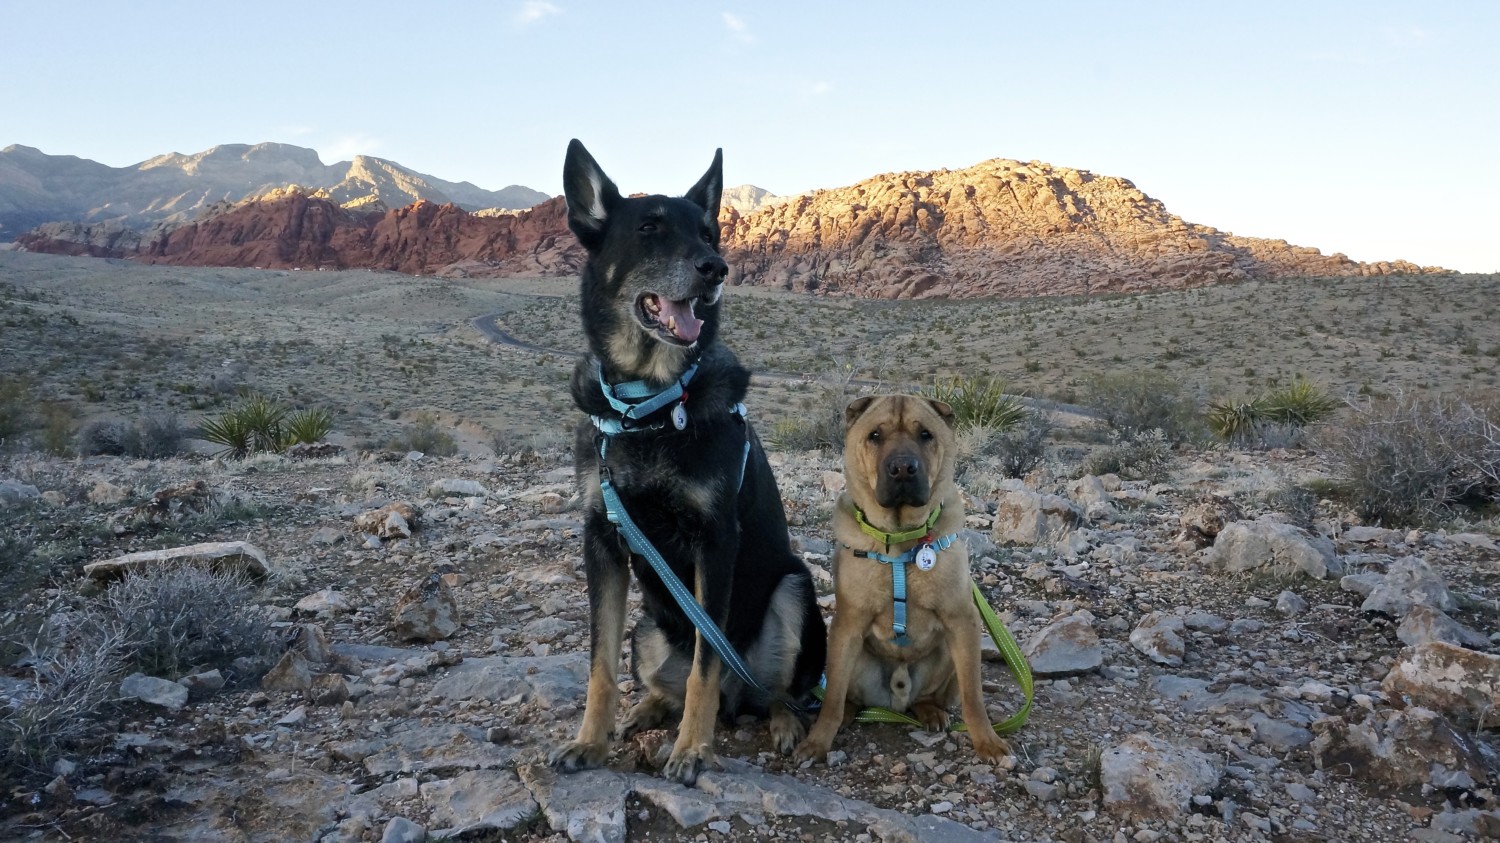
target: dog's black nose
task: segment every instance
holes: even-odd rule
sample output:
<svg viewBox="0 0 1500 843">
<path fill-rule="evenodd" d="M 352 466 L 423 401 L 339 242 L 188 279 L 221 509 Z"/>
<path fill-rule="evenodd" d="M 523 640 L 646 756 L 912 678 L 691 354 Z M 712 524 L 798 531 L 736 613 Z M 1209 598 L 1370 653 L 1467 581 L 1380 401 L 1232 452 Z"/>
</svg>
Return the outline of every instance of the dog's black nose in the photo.
<svg viewBox="0 0 1500 843">
<path fill-rule="evenodd" d="M 909 455 L 896 455 L 886 462 L 886 470 L 890 477 L 898 480 L 914 478 L 918 475 L 919 465 L 917 459 Z"/>
<path fill-rule="evenodd" d="M 698 262 L 696 268 L 700 275 L 712 280 L 720 281 L 726 277 L 728 272 L 727 263 L 718 255 L 709 255 Z"/>
</svg>

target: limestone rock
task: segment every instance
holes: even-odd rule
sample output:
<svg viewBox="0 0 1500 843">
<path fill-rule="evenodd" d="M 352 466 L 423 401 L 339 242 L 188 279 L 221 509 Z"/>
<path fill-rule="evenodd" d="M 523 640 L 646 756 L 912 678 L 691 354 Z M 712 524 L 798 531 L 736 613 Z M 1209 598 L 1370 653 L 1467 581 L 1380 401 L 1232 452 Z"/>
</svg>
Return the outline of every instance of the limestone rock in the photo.
<svg viewBox="0 0 1500 843">
<path fill-rule="evenodd" d="M 353 611 L 353 606 L 345 596 L 330 587 L 320 590 L 300 599 L 294 606 L 296 611 L 308 614 L 329 613 L 343 613 Z"/>
<path fill-rule="evenodd" d="M 1232 572 L 1263 570 L 1274 573 L 1288 573 L 1299 571 L 1317 580 L 1342 573 L 1342 565 L 1334 553 L 1332 543 L 1325 538 L 1310 536 L 1295 526 L 1273 521 L 1236 521 L 1221 529 L 1206 558 L 1208 565 Z"/>
<path fill-rule="evenodd" d="M 1209 756 L 1195 749 L 1178 746 L 1147 734 L 1135 734 L 1102 753 L 1100 761 L 1100 780 L 1105 808 L 1123 818 L 1135 821 L 1173 819 L 1185 813 L 1193 796 L 1211 792 L 1222 774 Z"/>
<path fill-rule="evenodd" d="M 1040 631 L 1027 642 L 1022 651 L 1030 665 L 1033 674 L 1040 677 L 1068 676 L 1097 669 L 1103 664 L 1103 648 L 1090 620 L 1085 616 L 1075 614 L 1057 621 Z"/>
<path fill-rule="evenodd" d="M 1168 666 L 1182 666 L 1185 653 L 1185 626 L 1182 617 L 1161 612 L 1151 612 L 1142 618 L 1129 637 L 1129 643 L 1156 663 Z"/>
<path fill-rule="evenodd" d="M 1440 610 L 1424 605 L 1414 605 L 1405 615 L 1397 630 L 1397 637 L 1407 646 L 1415 646 L 1434 641 L 1440 641 L 1458 646 L 1477 649 L 1488 645 L 1489 638 L 1459 623 Z"/>
<path fill-rule="evenodd" d="M 1405 649 L 1382 683 L 1382 690 L 1394 697 L 1406 697 L 1414 703 L 1446 713 L 1475 719 L 1500 708 L 1500 655 L 1478 652 L 1440 641 L 1434 641 Z"/>
<path fill-rule="evenodd" d="M 97 479 L 86 496 L 87 500 L 91 503 L 102 505 L 115 505 L 123 502 L 129 497 L 129 490 L 103 479 Z"/>
<path fill-rule="evenodd" d="M 140 700 L 149 704 L 159 706 L 173 712 L 181 710 L 188 702 L 189 689 L 181 684 L 165 679 L 145 675 L 141 673 L 133 673 L 121 681 L 120 692 L 122 697 Z"/>
<path fill-rule="evenodd" d="M 483 497 L 489 493 L 479 481 L 457 478 L 442 478 L 429 485 L 428 492 L 429 497 L 437 498 L 450 496 L 459 497 Z"/>
<path fill-rule="evenodd" d="M 1314 766 L 1330 773 L 1399 788 L 1429 783 L 1435 765 L 1440 765 L 1450 771 L 1461 771 L 1478 783 L 1488 782 L 1497 759 L 1463 730 L 1457 729 L 1438 713 L 1421 707 L 1372 714 L 1360 723 L 1351 723 L 1340 717 L 1327 717 L 1314 722 L 1312 730 L 1317 736 L 1312 745 Z"/>
<path fill-rule="evenodd" d="M 1394 617 L 1402 617 L 1415 605 L 1429 606 L 1446 613 L 1454 611 L 1457 607 L 1440 574 L 1430 564 L 1418 557 L 1408 555 L 1392 565 L 1382 580 L 1375 586 L 1361 606 L 1363 612 L 1377 612 Z"/>
<path fill-rule="evenodd" d="M 1003 493 L 996 512 L 992 529 L 994 540 L 1001 545 L 1038 545 L 1058 540 L 1076 528 L 1082 521 L 1082 512 L 1069 500 L 1057 495 L 1045 495 L 1023 488 L 1013 488 Z"/>
<path fill-rule="evenodd" d="M 36 500 L 42 495 L 36 486 L 19 482 L 15 480 L 0 480 L 0 503 L 9 504 Z"/>
<path fill-rule="evenodd" d="M 265 577 L 276 570 L 268 561 L 266 555 L 257 547 L 247 542 L 212 542 L 159 550 L 138 552 L 84 565 L 84 575 L 98 581 L 117 579 L 128 573 L 178 566 L 212 567 L 241 571 L 256 577 Z"/>
<path fill-rule="evenodd" d="M 510 829 L 523 822 L 537 810 L 537 803 L 515 774 L 507 770 L 470 770 L 454 778 L 423 783 L 420 787 L 421 799 L 429 808 L 431 822 L 444 827 L 443 836 L 467 835 L 477 831 Z"/>
<path fill-rule="evenodd" d="M 1243 517 L 1241 510 L 1232 500 L 1218 495 L 1210 495 L 1191 504 L 1185 508 L 1179 517 L 1179 522 L 1182 538 L 1203 547 L 1213 544 L 1226 525 L 1240 521 Z"/>
<path fill-rule="evenodd" d="M 355 517 L 354 525 L 357 530 L 384 539 L 392 539 L 409 538 L 419 519 L 417 510 L 404 501 L 399 501 L 377 509 L 364 512 Z"/>
<path fill-rule="evenodd" d="M 212 696 L 225 686 L 226 680 L 219 669 L 215 669 L 207 671 L 188 675 L 181 678 L 177 681 L 188 690 L 190 698 L 197 699 L 202 699 Z"/>
<path fill-rule="evenodd" d="M 399 600 L 394 609 L 394 631 L 403 639 L 430 642 L 444 640 L 458 631 L 461 622 L 458 606 L 450 589 L 438 574 L 431 574 L 420 583 L 412 588 Z"/>
<path fill-rule="evenodd" d="M 274 667 L 261 679 L 261 689 L 269 691 L 305 691 L 312 686 L 312 674 L 310 666 L 302 654 L 294 650 L 286 652 Z"/>
</svg>

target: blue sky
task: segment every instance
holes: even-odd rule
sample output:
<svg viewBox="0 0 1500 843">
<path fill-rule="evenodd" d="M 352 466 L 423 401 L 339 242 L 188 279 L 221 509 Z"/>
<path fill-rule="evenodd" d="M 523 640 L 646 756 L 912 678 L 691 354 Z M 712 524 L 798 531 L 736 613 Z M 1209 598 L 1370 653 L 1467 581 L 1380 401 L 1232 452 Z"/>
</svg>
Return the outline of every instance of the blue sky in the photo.
<svg viewBox="0 0 1500 843">
<path fill-rule="evenodd" d="M 1475 272 L 1500 272 L 1500 2 L 1261 2 L 705 3 L 505 2 L 95 3 L 0 0 L 0 145 L 18 143 L 122 166 L 168 151 L 195 152 L 220 143 L 279 141 L 317 148 L 327 163 L 365 152 L 441 177 L 496 189 L 514 182 L 556 194 L 567 139 L 580 137 L 625 191 L 678 192 L 692 185 L 719 145 L 725 149 L 727 184 L 753 183 L 781 194 L 844 185 L 887 171 L 965 167 L 995 157 L 1037 160 L 1128 178 L 1181 217 L 1243 235 L 1279 238 L 1364 260 L 1403 259 Z"/>
</svg>

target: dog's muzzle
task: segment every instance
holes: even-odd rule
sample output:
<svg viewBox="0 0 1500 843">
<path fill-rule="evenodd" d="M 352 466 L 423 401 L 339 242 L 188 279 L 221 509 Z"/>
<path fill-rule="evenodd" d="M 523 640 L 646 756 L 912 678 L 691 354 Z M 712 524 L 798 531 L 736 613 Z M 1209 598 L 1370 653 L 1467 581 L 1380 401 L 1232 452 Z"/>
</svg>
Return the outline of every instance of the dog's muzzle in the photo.
<svg viewBox="0 0 1500 843">
<path fill-rule="evenodd" d="M 925 506 L 930 496 L 930 487 L 925 466 L 919 455 L 909 451 L 896 451 L 886 456 L 881 465 L 876 487 L 876 499 L 883 507 L 892 508 L 899 506 Z"/>
</svg>

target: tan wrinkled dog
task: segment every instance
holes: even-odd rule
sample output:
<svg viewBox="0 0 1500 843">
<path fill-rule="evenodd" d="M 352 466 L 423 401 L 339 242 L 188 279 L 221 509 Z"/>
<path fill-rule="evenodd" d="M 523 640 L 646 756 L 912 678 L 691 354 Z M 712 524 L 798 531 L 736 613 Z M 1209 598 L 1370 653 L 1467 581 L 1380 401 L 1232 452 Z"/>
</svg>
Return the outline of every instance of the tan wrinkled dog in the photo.
<svg viewBox="0 0 1500 843">
<path fill-rule="evenodd" d="M 977 754 L 992 763 L 1011 753 L 1009 743 L 997 736 L 989 723 L 981 692 L 980 651 L 981 617 L 974 603 L 967 546 L 956 538 L 964 523 L 963 499 L 954 481 L 955 444 L 952 407 L 942 402 L 913 396 L 885 395 L 855 399 L 845 410 L 845 491 L 837 502 L 834 517 L 836 611 L 829 636 L 824 706 L 814 727 L 794 751 L 799 760 L 822 759 L 830 749 L 835 735 L 861 707 L 878 706 L 912 714 L 930 730 L 941 731 L 950 724 L 949 706 L 958 701 Z M 878 558 L 906 558 L 905 645 L 897 643 L 892 565 Z M 936 555 L 923 554 L 925 545 Z"/>
</svg>

